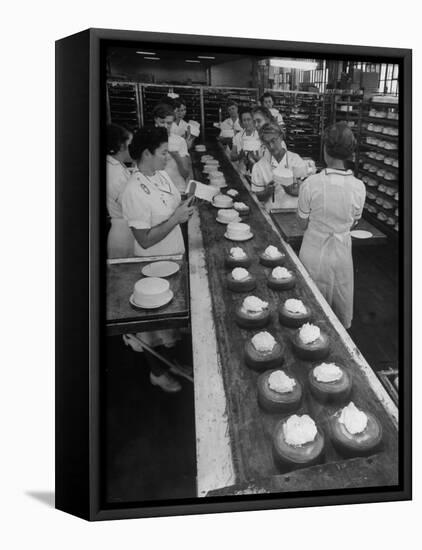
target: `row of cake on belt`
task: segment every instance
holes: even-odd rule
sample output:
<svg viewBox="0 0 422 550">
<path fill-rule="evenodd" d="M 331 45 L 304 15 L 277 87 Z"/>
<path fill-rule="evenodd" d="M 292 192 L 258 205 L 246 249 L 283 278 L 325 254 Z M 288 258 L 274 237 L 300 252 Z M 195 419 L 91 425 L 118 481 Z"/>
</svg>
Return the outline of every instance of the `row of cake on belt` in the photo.
<svg viewBox="0 0 422 550">
<path fill-rule="evenodd" d="M 258 379 L 258 402 L 265 411 L 272 413 L 286 413 L 295 411 L 301 406 L 303 391 L 300 382 L 279 368 L 283 360 L 283 347 L 270 333 L 263 331 L 254 335 L 245 345 L 245 361 L 248 367 L 262 372 Z M 282 467 L 308 466 L 321 460 L 324 452 L 325 440 L 324 432 L 310 416 L 295 414 L 279 421 L 273 436 L 273 448 L 276 461 Z M 378 449 L 382 438 L 382 429 L 378 421 L 371 413 L 360 410 L 351 402 L 331 416 L 329 423 L 330 438 L 336 448 L 343 454 L 349 456 L 370 454 Z M 282 324 L 289 327 L 300 327 L 293 340 L 293 348 L 299 357 L 310 360 L 324 359 L 329 353 L 328 336 L 321 331 L 319 327 L 306 322 L 311 319 L 311 310 L 300 300 L 291 297 L 279 308 L 279 319 Z M 352 387 L 352 378 L 347 370 L 333 363 L 322 363 L 311 370 L 308 377 L 311 393 L 321 402 L 343 402 L 349 398 Z M 236 323 L 243 329 L 254 329 L 266 327 L 271 316 L 268 303 L 254 296 L 247 296 L 235 312 Z M 271 287 L 282 291 L 295 285 L 295 275 L 280 264 L 284 261 L 284 255 L 275 247 L 269 246 L 260 257 L 260 263 L 273 268 L 267 282 L 274 281 L 280 286 Z M 242 266 L 249 266 L 251 261 L 240 247 L 233 247 L 226 259 L 226 266 L 234 269 L 228 276 L 228 283 L 233 291 L 248 291 L 244 285 L 254 279 Z"/>
</svg>

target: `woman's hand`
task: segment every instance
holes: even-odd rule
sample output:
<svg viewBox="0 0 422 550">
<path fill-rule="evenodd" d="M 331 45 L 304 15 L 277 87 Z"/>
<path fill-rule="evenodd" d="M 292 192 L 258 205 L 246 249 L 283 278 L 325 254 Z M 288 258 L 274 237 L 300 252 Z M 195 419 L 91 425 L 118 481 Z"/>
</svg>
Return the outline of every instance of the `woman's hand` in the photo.
<svg viewBox="0 0 422 550">
<path fill-rule="evenodd" d="M 181 203 L 176 209 L 173 214 L 174 221 L 177 224 L 185 223 L 190 217 L 193 214 L 194 208 L 191 204 L 193 203 L 194 195 L 187 200 Z"/>
</svg>

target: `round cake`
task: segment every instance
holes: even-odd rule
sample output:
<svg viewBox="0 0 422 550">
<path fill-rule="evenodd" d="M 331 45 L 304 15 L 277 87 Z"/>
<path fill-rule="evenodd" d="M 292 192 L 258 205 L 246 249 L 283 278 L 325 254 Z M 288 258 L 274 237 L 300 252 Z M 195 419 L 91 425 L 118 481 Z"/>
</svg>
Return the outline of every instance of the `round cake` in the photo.
<svg viewBox="0 0 422 550">
<path fill-rule="evenodd" d="M 298 357 L 306 360 L 315 361 L 324 359 L 328 356 L 330 349 L 328 337 L 325 333 L 320 330 L 320 328 L 309 323 L 305 323 L 296 333 L 292 341 L 293 348 Z"/>
<path fill-rule="evenodd" d="M 147 277 L 137 281 L 134 286 L 132 298 L 134 305 L 148 308 L 159 307 L 160 305 L 165 303 L 170 291 L 170 284 L 166 279 L 155 277 Z"/>
<path fill-rule="evenodd" d="M 284 267 L 278 266 L 273 268 L 267 280 L 268 287 L 274 290 L 280 291 L 292 289 L 295 285 L 296 281 L 294 274 Z"/>
<path fill-rule="evenodd" d="M 205 152 L 206 150 L 206 149 L 205 145 L 199 144 L 197 145 L 195 145 L 195 151 L 198 152 Z"/>
<path fill-rule="evenodd" d="M 248 341 L 245 346 L 245 361 L 248 367 L 257 371 L 264 371 L 270 369 L 279 367 L 283 361 L 283 348 L 273 337 L 270 333 L 264 331 L 257 334 Z"/>
<path fill-rule="evenodd" d="M 227 224 L 234 221 L 239 221 L 240 217 L 237 211 L 233 209 L 219 209 L 217 212 L 217 221 L 224 224 Z"/>
<path fill-rule="evenodd" d="M 233 189 L 228 189 L 225 193 L 233 198 L 236 198 L 239 194 L 239 192 L 237 190 Z"/>
<path fill-rule="evenodd" d="M 231 240 L 245 240 L 251 237 L 252 235 L 249 224 L 234 222 L 232 222 L 227 225 L 226 237 Z"/>
<path fill-rule="evenodd" d="M 243 301 L 241 305 L 236 309 L 235 314 L 236 323 L 242 328 L 251 329 L 257 329 L 265 327 L 270 320 L 271 315 L 268 302 L 263 301 L 254 296 L 248 296 Z"/>
<path fill-rule="evenodd" d="M 349 397 L 352 387 L 352 379 L 348 372 L 343 368 L 333 363 L 322 363 L 311 370 L 309 374 L 309 386 L 311 391 L 315 398 L 324 403 L 329 402 L 341 401 L 345 400 Z"/>
<path fill-rule="evenodd" d="M 213 157 L 210 155 L 202 155 L 201 158 L 201 162 L 205 164 L 206 163 L 208 162 L 206 161 L 213 160 Z"/>
<path fill-rule="evenodd" d="M 206 166 L 219 166 L 219 162 L 218 160 L 213 158 L 210 156 L 206 161 Z"/>
<path fill-rule="evenodd" d="M 258 378 L 257 384 L 258 390 L 258 403 L 265 411 L 273 413 L 283 413 L 292 412 L 300 406 L 302 395 L 302 388 L 297 380 L 287 375 L 284 371 L 275 369 L 262 373 Z"/>
<path fill-rule="evenodd" d="M 222 208 L 231 208 L 233 204 L 233 200 L 229 197 L 223 194 L 219 194 L 214 196 L 213 200 L 213 204 L 215 207 Z"/>
<path fill-rule="evenodd" d="M 270 244 L 260 256 L 260 263 L 266 267 L 271 267 L 282 266 L 285 261 L 285 254 L 278 250 L 278 248 Z"/>
<path fill-rule="evenodd" d="M 229 252 L 225 259 L 225 264 L 227 268 L 232 269 L 236 267 L 240 267 L 247 268 L 251 264 L 251 260 L 243 249 L 239 247 L 232 247 Z"/>
<path fill-rule="evenodd" d="M 285 167 L 279 166 L 273 170 L 274 183 L 284 186 L 291 186 L 294 182 L 294 178 L 293 171 Z"/>
<path fill-rule="evenodd" d="M 370 413 L 358 409 L 352 401 L 348 405 L 333 415 L 329 422 L 332 443 L 341 454 L 348 457 L 369 455 L 379 450 L 382 440 L 382 427 L 376 417 Z"/>
<path fill-rule="evenodd" d="M 244 268 L 240 267 L 236 267 L 227 276 L 227 286 L 231 291 L 236 292 L 249 292 L 253 290 L 256 286 L 256 278 L 251 274 Z"/>
<path fill-rule="evenodd" d="M 305 306 L 301 300 L 290 298 L 285 301 L 281 306 L 279 310 L 279 319 L 281 324 L 288 327 L 293 328 L 297 328 L 301 326 L 305 323 L 310 320 L 311 316 L 311 311 L 309 307 Z"/>
<path fill-rule="evenodd" d="M 245 203 L 241 202 L 234 202 L 234 204 L 233 206 L 235 210 L 239 212 L 240 216 L 246 216 L 249 214 L 250 208 Z"/>
<path fill-rule="evenodd" d="M 222 129 L 220 135 L 221 138 L 233 138 L 234 136 L 234 130 L 232 129 Z"/>
<path fill-rule="evenodd" d="M 217 172 L 218 171 L 218 167 L 217 165 L 213 165 L 205 164 L 204 169 L 203 167 L 203 172 L 207 174 L 209 174 L 213 172 Z"/>
<path fill-rule="evenodd" d="M 302 467 L 307 467 L 318 463 L 321 459 L 323 455 L 325 440 L 323 433 L 318 427 L 312 418 L 307 415 L 293 415 L 285 419 L 280 420 L 276 426 L 273 438 L 273 451 L 276 464 L 283 469 L 294 469 Z"/>
</svg>

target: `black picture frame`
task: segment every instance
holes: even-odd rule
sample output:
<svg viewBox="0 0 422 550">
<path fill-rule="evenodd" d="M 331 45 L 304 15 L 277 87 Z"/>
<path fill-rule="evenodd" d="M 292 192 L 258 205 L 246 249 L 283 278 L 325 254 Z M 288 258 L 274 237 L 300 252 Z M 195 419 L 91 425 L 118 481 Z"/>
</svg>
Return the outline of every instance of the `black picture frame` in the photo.
<svg viewBox="0 0 422 550">
<path fill-rule="evenodd" d="M 412 426 L 411 407 L 411 217 L 412 106 L 412 50 L 361 46 L 296 42 L 99 29 L 89 29 L 56 42 L 56 508 L 88 520 L 96 520 L 193 514 L 403 500 L 411 499 L 411 436 Z M 171 45 L 188 49 L 202 48 L 211 50 L 217 48 L 249 54 L 274 53 L 299 57 L 319 57 L 367 60 L 387 58 L 400 65 L 400 117 L 402 194 L 400 215 L 402 220 L 399 234 L 401 307 L 400 348 L 401 377 L 399 395 L 400 483 L 395 489 L 347 491 L 341 494 L 322 492 L 280 497 L 276 494 L 235 497 L 218 497 L 151 503 L 145 506 L 127 505 L 110 507 L 103 504 L 99 463 L 102 450 L 99 413 L 101 388 L 100 376 L 104 334 L 100 327 L 104 316 L 104 271 L 105 259 L 102 230 L 103 196 L 101 191 L 102 171 L 101 141 L 104 122 L 100 114 L 104 104 L 104 79 L 103 48 L 111 43 L 149 47 L 153 45 Z"/>
</svg>

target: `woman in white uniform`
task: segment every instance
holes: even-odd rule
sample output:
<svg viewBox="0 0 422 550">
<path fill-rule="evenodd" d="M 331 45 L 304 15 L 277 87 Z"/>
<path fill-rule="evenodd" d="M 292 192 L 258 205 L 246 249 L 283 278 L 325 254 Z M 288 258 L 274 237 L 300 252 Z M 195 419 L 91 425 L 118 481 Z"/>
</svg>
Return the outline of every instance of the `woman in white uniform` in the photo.
<svg viewBox="0 0 422 550">
<path fill-rule="evenodd" d="M 278 125 L 283 128 L 284 125 L 283 118 L 279 110 L 274 107 L 274 97 L 270 92 L 266 92 L 261 96 L 260 101 L 262 106 L 267 108 Z"/>
<path fill-rule="evenodd" d="M 123 214 L 135 238 L 135 256 L 148 256 L 178 254 L 184 253 L 185 249 L 180 224 L 188 220 L 193 211 L 188 201 L 182 202 L 179 192 L 164 169 L 168 160 L 168 134 L 166 128 L 143 128 L 136 133 L 130 146 L 130 153 L 136 164 L 136 168 L 129 180 L 122 197 Z M 174 328 L 150 332 L 138 333 L 135 341 L 133 336 L 127 335 L 124 340 L 137 351 L 144 351 L 140 341 L 158 350 L 162 355 L 166 355 L 165 348 L 172 348 L 180 338 L 180 332 Z M 181 389 L 180 385 L 151 354 L 145 353 L 151 371 L 150 376 L 152 384 L 159 386 L 166 391 L 175 392 Z"/>
<path fill-rule="evenodd" d="M 229 117 L 222 121 L 220 125 L 220 134 L 218 138 L 222 143 L 226 145 L 231 146 L 233 137 L 239 132 L 243 130 L 239 120 L 238 111 L 238 104 L 234 101 L 229 101 L 227 105 L 227 112 L 229 115 Z"/>
<path fill-rule="evenodd" d="M 302 186 L 299 193 L 298 217 L 303 227 L 306 228 L 299 256 L 301 260 L 323 295 L 345 328 L 350 328 L 353 316 L 353 303 L 354 281 L 350 230 L 361 217 L 366 195 L 365 186 L 362 181 L 354 177 L 352 171 L 345 169 L 345 162 L 351 159 L 355 146 L 355 139 L 351 130 L 345 122 L 340 122 L 328 128 L 324 136 L 324 156 L 327 168 L 319 173 L 309 177 Z"/>
<path fill-rule="evenodd" d="M 187 111 L 186 103 L 182 98 L 178 98 L 173 100 L 174 116 L 174 121 L 171 127 L 171 133 L 183 138 L 186 142 L 188 151 L 191 148 L 195 140 L 195 136 L 192 135 L 190 131 L 190 126 L 184 119 L 186 115 Z"/>
<path fill-rule="evenodd" d="M 133 136 L 128 130 L 118 125 L 112 124 L 107 127 L 107 141 L 106 174 L 107 196 L 107 209 L 111 223 L 111 227 L 108 234 L 107 245 L 107 252 L 108 258 L 125 258 L 133 255 L 134 239 L 131 231 L 122 213 L 121 198 L 131 173 L 124 163 L 132 163 L 128 148 Z"/>
<path fill-rule="evenodd" d="M 171 105 L 164 103 L 160 103 L 153 109 L 154 126 L 165 128 L 168 134 L 168 152 L 165 170 L 174 184 L 180 192 L 184 192 L 187 184 L 187 180 L 192 177 L 192 170 L 190 157 L 185 139 L 178 135 L 171 132 L 172 126 L 174 122 L 174 111 Z"/>
<path fill-rule="evenodd" d="M 269 210 L 277 208 L 296 208 L 298 200 L 296 196 L 291 196 L 295 184 L 285 187 L 281 185 L 275 185 L 274 180 L 273 171 L 277 168 L 287 168 L 291 170 L 295 179 L 305 177 L 307 173 L 307 166 L 301 157 L 297 154 L 287 150 L 283 137 L 283 133 L 280 127 L 276 123 L 272 122 L 263 125 L 260 129 L 259 134 L 260 138 L 268 153 L 266 154 L 253 166 L 251 178 L 252 183 L 251 188 L 253 192 L 262 193 L 262 199 L 265 203 L 266 209 Z"/>
<path fill-rule="evenodd" d="M 231 154 L 230 155 L 231 161 L 239 161 L 239 169 L 243 174 L 248 172 L 250 165 L 248 158 L 249 151 L 245 149 L 245 144 L 248 139 L 257 142 L 257 151 L 260 147 L 260 140 L 258 132 L 255 127 L 252 114 L 252 108 L 244 107 L 239 114 L 239 118 L 243 129 L 233 137 Z"/>
</svg>

